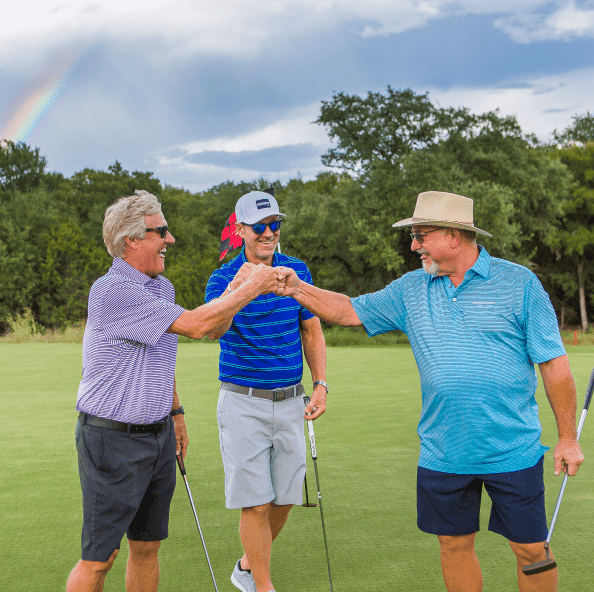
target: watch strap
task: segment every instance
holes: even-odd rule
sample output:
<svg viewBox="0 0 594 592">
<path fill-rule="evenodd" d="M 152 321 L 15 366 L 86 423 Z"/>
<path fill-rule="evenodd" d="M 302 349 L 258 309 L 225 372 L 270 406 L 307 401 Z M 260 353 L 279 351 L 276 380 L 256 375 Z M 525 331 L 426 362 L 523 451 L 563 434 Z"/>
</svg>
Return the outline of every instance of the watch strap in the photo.
<svg viewBox="0 0 594 592">
<path fill-rule="evenodd" d="M 314 381 L 313 386 L 314 390 L 317 385 L 321 385 L 325 387 L 326 389 L 326 393 L 330 392 L 329 391 L 329 388 L 326 382 L 322 380 L 316 380 L 318 381 Z"/>
<path fill-rule="evenodd" d="M 183 406 L 181 406 L 176 409 L 175 409 L 170 412 L 170 416 L 173 416 L 171 417 L 181 414 L 185 414 L 185 412 Z"/>
</svg>

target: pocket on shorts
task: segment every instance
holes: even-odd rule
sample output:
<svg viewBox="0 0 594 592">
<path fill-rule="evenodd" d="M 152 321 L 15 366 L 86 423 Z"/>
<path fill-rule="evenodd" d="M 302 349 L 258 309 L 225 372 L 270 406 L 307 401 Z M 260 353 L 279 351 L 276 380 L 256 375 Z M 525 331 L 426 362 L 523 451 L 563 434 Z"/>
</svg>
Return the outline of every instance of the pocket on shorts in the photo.
<svg viewBox="0 0 594 592">
<path fill-rule="evenodd" d="M 224 407 L 227 391 L 221 388 L 217 405 L 217 418 L 220 426 L 222 426 L 224 422 L 226 416 L 225 407 Z"/>
</svg>

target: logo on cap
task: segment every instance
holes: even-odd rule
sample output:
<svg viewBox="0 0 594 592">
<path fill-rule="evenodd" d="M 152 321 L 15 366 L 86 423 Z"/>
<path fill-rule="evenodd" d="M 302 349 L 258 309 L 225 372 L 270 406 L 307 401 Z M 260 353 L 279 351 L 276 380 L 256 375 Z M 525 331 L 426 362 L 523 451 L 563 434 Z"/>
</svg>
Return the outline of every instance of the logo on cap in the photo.
<svg viewBox="0 0 594 592">
<path fill-rule="evenodd" d="M 260 199 L 255 201 L 258 210 L 269 208 L 271 207 L 269 199 L 265 198 L 264 199 Z"/>
</svg>

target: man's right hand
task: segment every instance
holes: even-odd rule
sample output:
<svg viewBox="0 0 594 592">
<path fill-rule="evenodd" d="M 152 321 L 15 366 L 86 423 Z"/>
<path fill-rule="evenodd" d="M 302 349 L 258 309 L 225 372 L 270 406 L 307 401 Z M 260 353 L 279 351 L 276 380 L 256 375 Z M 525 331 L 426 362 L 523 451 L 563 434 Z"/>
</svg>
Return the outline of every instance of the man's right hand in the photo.
<svg viewBox="0 0 594 592">
<path fill-rule="evenodd" d="M 289 297 L 294 296 L 297 291 L 300 281 L 296 273 L 292 268 L 284 267 L 277 267 L 276 269 L 278 273 L 279 281 L 279 288 L 276 294 Z"/>
<path fill-rule="evenodd" d="M 247 262 L 246 261 L 238 271 L 233 279 L 229 284 L 230 289 L 234 290 L 240 287 L 244 282 L 248 280 L 253 270 L 256 266 L 255 264 Z"/>
</svg>

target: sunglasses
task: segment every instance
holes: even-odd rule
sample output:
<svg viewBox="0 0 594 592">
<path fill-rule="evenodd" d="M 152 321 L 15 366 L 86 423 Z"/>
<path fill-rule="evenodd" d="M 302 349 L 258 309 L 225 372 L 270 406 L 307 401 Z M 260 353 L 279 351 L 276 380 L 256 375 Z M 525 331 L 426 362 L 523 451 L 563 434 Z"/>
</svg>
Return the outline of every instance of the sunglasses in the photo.
<svg viewBox="0 0 594 592">
<path fill-rule="evenodd" d="M 155 232 L 159 233 L 161 238 L 165 239 L 168 232 L 168 226 L 166 225 L 164 226 L 157 227 L 151 228 L 145 228 L 146 233 L 147 232 Z"/>
<path fill-rule="evenodd" d="M 431 233 L 439 230 L 443 230 L 443 228 L 439 228 L 424 232 L 414 232 L 410 234 L 410 236 L 413 241 L 416 240 L 422 245 L 424 240 L 425 236 Z"/>
<path fill-rule="evenodd" d="M 272 232 L 276 232 L 280 230 L 282 220 L 276 220 L 271 222 L 267 223 L 262 222 L 254 224 L 245 224 L 245 226 L 249 226 L 255 234 L 259 235 L 263 233 L 267 226 Z"/>
</svg>

